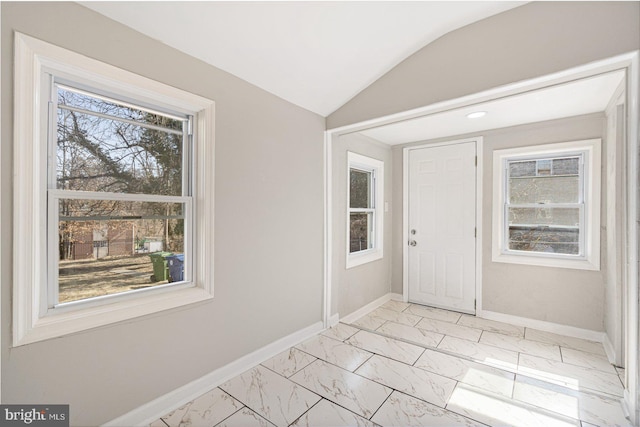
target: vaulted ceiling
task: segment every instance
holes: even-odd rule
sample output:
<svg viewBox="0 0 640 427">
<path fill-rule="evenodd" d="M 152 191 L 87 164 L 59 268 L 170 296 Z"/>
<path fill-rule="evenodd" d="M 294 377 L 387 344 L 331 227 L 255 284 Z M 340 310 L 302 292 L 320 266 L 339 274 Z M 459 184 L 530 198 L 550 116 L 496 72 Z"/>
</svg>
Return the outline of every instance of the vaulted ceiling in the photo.
<svg viewBox="0 0 640 427">
<path fill-rule="evenodd" d="M 286 100 L 326 117 L 413 53 L 447 33 L 464 26 L 521 5 L 527 2 L 473 1 L 320 1 L 313 2 L 293 1 L 283 2 L 145 1 L 133 2 L 129 1 L 91 2 L 81 4 L 153 38 L 237 76 Z"/>
<path fill-rule="evenodd" d="M 86 1 L 81 4 L 150 37 L 239 77 L 290 102 L 326 117 L 408 57 L 441 36 L 464 26 L 527 3 L 518 1 L 252 1 Z M 479 131 L 603 111 L 624 76 L 621 71 L 542 89 L 363 131 L 365 135 L 390 145 Z M 476 110 L 487 111 L 487 116 L 471 121 L 465 115 Z"/>
</svg>

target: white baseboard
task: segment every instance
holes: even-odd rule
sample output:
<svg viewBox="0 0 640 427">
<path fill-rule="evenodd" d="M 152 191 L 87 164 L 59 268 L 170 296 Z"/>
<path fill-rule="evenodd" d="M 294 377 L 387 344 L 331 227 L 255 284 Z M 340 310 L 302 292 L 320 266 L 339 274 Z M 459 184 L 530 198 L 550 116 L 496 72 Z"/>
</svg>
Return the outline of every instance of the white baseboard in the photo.
<svg viewBox="0 0 640 427">
<path fill-rule="evenodd" d="M 574 327 L 567 325 L 558 324 L 550 322 L 527 318 L 501 313 L 483 310 L 477 313 L 477 317 L 508 323 L 518 326 L 526 327 L 548 332 L 555 333 L 561 335 L 604 343 L 606 333 Z"/>
<path fill-rule="evenodd" d="M 319 322 L 280 339 L 234 361 L 212 372 L 135 409 L 102 425 L 106 427 L 135 426 L 147 426 L 162 416 L 173 410 L 178 408 L 236 376 L 280 353 L 292 347 L 324 330 L 323 322 Z"/>
<path fill-rule="evenodd" d="M 603 339 L 603 346 L 607 357 L 610 363 L 616 365 L 616 353 L 614 347 L 609 338 L 609 337 L 605 332 Z"/>
<path fill-rule="evenodd" d="M 398 295 L 396 294 L 388 293 L 355 311 L 344 317 L 340 320 L 346 323 L 351 323 L 356 320 L 377 308 L 387 302 L 391 300 L 393 295 Z"/>
<path fill-rule="evenodd" d="M 340 314 L 336 313 L 329 318 L 329 327 L 332 327 L 339 323 L 339 315 Z"/>
<path fill-rule="evenodd" d="M 389 293 L 391 301 L 392 300 L 401 302 L 405 302 L 404 297 L 402 294 L 394 293 Z"/>
</svg>

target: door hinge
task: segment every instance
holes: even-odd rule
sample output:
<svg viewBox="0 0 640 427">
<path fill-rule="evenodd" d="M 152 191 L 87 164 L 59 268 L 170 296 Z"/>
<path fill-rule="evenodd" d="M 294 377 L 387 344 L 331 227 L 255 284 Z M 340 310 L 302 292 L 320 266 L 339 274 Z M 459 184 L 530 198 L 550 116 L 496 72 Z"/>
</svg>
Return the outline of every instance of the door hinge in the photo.
<svg viewBox="0 0 640 427">
<path fill-rule="evenodd" d="M 477 238 L 477 228 L 478 227 L 474 228 L 474 238 Z"/>
<path fill-rule="evenodd" d="M 476 154 L 475 159 L 475 165 L 477 168 L 478 161 L 478 157 Z"/>
<path fill-rule="evenodd" d="M 474 299 L 474 311 L 477 307 L 477 300 Z"/>
</svg>

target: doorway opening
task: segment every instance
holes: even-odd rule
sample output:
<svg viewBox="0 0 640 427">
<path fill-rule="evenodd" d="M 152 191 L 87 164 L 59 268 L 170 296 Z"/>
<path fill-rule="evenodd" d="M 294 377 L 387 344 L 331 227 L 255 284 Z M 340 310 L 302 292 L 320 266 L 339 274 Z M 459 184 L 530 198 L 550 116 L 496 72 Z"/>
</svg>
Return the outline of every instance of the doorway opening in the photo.
<svg viewBox="0 0 640 427">
<path fill-rule="evenodd" d="M 522 125 L 529 122 L 473 127 L 460 127 L 449 121 L 452 116 L 480 111 L 497 103 L 516 103 L 507 108 L 508 116 L 513 118 L 526 109 L 518 108 L 518 102 L 527 97 L 568 90 L 598 81 L 608 87 L 605 106 L 595 110 L 570 113 L 563 116 L 558 110 L 559 104 L 547 104 L 541 109 L 550 115 L 542 120 L 550 121 L 563 117 L 571 118 L 577 115 L 588 118 L 600 114 L 603 121 L 613 128 L 607 130 L 606 143 L 615 140 L 616 144 L 603 158 L 603 174 L 612 172 L 615 182 L 603 181 L 603 193 L 607 193 L 610 185 L 616 189 L 612 202 L 603 207 L 610 215 L 607 225 L 612 231 L 611 235 L 601 237 L 616 255 L 614 262 L 619 266 L 614 286 L 607 283 L 607 296 L 609 303 L 601 310 L 607 310 L 606 318 L 610 320 L 602 333 L 602 326 L 584 329 L 567 324 L 543 321 L 525 312 L 519 317 L 483 309 L 483 297 L 495 301 L 495 295 L 483 293 L 482 278 L 484 273 L 480 271 L 476 292 L 476 316 L 514 322 L 525 322 L 539 329 L 551 330 L 559 325 L 563 328 L 561 333 L 577 336 L 589 332 L 596 334 L 584 338 L 600 337 L 608 351 L 610 360 L 615 360 L 616 364 L 625 364 L 625 400 L 633 421 L 637 421 L 638 395 L 638 250 L 637 246 L 638 134 L 638 51 L 554 74 L 489 90 L 484 92 L 369 121 L 327 131 L 325 142 L 326 185 L 325 190 L 326 223 L 325 278 L 325 321 L 327 325 L 339 317 L 350 313 L 338 313 L 333 286 L 343 286 L 332 282 L 334 248 L 332 210 L 332 144 L 345 135 L 359 135 L 396 148 L 403 146 L 417 145 L 459 137 L 482 135 L 488 130 Z M 399 263 L 405 263 L 407 257 L 398 256 L 410 242 L 411 227 L 393 226 L 393 235 L 388 237 L 394 240 L 393 251 L 385 256 L 395 272 Z M 398 196 L 404 187 L 398 184 L 398 161 L 394 160 L 394 201 L 390 206 L 395 222 L 404 217 L 404 204 Z M 585 106 L 588 98 L 593 98 L 597 90 L 584 88 L 578 91 L 587 98 L 564 94 L 558 100 L 583 99 L 580 103 Z M 394 280 L 391 285 L 391 293 L 399 294 L 401 288 L 405 299 L 408 295 L 403 276 L 401 282 Z M 604 158 L 614 152 L 615 171 L 609 169 L 611 158 Z M 481 245 L 488 237 L 483 238 L 481 226 L 477 235 Z M 616 91 L 619 97 L 614 100 L 611 93 Z M 485 171 L 482 180 L 491 179 Z M 478 268 L 482 269 L 482 262 L 478 262 Z"/>
</svg>

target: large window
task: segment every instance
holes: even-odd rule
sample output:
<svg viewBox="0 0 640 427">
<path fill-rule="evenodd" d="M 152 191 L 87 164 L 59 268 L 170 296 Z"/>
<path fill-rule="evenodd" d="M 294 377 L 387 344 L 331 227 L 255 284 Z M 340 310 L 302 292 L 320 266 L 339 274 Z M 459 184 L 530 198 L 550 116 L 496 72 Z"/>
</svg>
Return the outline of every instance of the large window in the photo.
<svg viewBox="0 0 640 427">
<path fill-rule="evenodd" d="M 56 161 L 49 164 L 48 212 L 49 224 L 47 236 L 50 261 L 53 268 L 49 273 L 50 309 L 67 303 L 121 293 L 138 291 L 163 284 L 189 281 L 191 277 L 191 243 L 193 238 L 191 153 L 192 117 L 160 112 L 60 83 L 51 75 L 51 105 L 57 113 L 50 116 L 49 133 L 50 152 Z"/>
<path fill-rule="evenodd" d="M 14 237 L 14 345 L 26 344 L 209 299 L 213 289 L 213 102 L 21 34 L 16 34 Z"/>
<path fill-rule="evenodd" d="M 383 254 L 383 213 L 381 208 L 383 204 L 384 169 L 383 162 L 354 153 L 348 152 L 348 175 L 347 250 L 347 268 L 352 267 L 381 258 Z"/>
<path fill-rule="evenodd" d="M 517 149 L 496 151 L 494 159 L 495 163 L 494 187 L 497 192 L 494 205 L 494 235 L 499 236 L 494 246 L 494 261 L 500 261 L 574 268 L 598 269 L 599 249 L 600 152 L 599 139 Z"/>
</svg>

